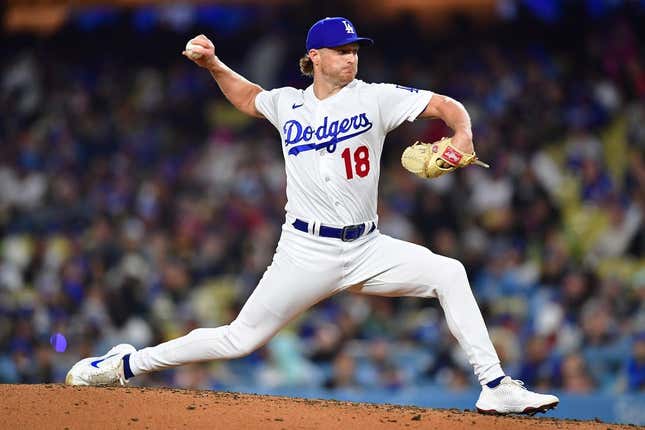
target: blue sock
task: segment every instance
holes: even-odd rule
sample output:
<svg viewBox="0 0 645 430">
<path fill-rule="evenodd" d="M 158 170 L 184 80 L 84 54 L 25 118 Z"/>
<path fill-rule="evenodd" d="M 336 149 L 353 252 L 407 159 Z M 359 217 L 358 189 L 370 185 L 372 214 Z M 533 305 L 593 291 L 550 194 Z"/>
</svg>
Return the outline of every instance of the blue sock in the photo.
<svg viewBox="0 0 645 430">
<path fill-rule="evenodd" d="M 123 365 L 124 375 L 126 379 L 128 379 L 132 378 L 135 376 L 132 372 L 130 366 L 129 360 L 130 358 L 130 354 L 125 354 L 122 359 L 124 366 Z"/>
<path fill-rule="evenodd" d="M 506 376 L 504 375 L 503 375 L 491 381 L 486 384 L 489 388 L 494 388 L 498 386 L 503 378 Z"/>
</svg>

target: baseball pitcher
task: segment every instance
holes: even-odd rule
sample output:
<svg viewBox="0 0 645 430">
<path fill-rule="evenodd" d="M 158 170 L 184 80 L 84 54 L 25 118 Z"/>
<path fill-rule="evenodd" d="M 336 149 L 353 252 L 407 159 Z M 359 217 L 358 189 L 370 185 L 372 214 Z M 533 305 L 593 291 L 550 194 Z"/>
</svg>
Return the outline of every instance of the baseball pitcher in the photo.
<svg viewBox="0 0 645 430">
<path fill-rule="evenodd" d="M 299 62 L 302 73 L 313 78 L 313 83 L 304 90 L 288 87 L 265 90 L 228 68 L 215 54 L 215 46 L 206 36 L 200 35 L 189 41 L 183 54 L 210 73 L 227 99 L 242 113 L 267 120 L 279 131 L 287 176 L 285 218 L 280 239 L 271 264 L 235 320 L 222 327 L 196 329 L 184 336 L 155 346 L 138 350 L 127 344 L 117 345 L 103 356 L 83 359 L 72 367 L 65 380 L 68 385 L 98 385 L 124 383 L 138 375 L 188 363 L 242 357 L 262 346 L 284 326 L 308 308 L 325 298 L 344 290 L 367 295 L 437 298 L 445 313 L 449 329 L 464 350 L 482 386 L 476 408 L 483 413 L 528 413 L 543 412 L 558 406 L 558 397 L 530 392 L 520 382 L 505 375 L 472 292 L 462 262 L 436 254 L 426 248 L 381 234 L 378 229 L 377 196 L 381 154 L 386 135 L 404 122 L 422 118 L 441 118 L 454 132 L 453 136 L 434 143 L 416 143 L 404 151 L 402 162 L 405 168 L 424 178 L 436 177 L 473 163 L 485 166 L 474 154 L 470 118 L 462 104 L 450 98 L 430 91 L 392 84 L 369 83 L 356 79 L 359 47 L 373 44 L 370 38 L 359 37 L 353 24 L 346 18 L 334 17 L 319 20 L 309 30 L 306 41 L 306 53 Z"/>
</svg>

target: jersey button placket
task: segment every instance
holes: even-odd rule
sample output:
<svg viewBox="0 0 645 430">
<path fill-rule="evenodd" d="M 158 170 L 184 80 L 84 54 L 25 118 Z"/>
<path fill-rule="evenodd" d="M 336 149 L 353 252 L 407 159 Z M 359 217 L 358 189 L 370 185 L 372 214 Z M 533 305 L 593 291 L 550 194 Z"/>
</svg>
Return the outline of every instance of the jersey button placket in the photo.
<svg viewBox="0 0 645 430">
<path fill-rule="evenodd" d="M 314 119 L 314 125 L 316 129 L 318 125 L 323 124 L 323 120 L 325 116 L 325 110 L 324 110 L 321 105 L 321 101 L 316 104 Z M 326 149 L 325 148 L 317 150 L 320 157 L 324 157 L 327 153 Z M 320 143 L 322 142 L 317 142 Z"/>
<path fill-rule="evenodd" d="M 318 150 L 320 157 L 319 170 L 323 179 L 327 195 L 330 201 L 334 202 L 334 208 L 338 208 L 342 205 L 334 194 L 332 184 L 332 169 L 333 157 L 328 157 L 325 155 L 332 155 L 326 148 Z M 327 113 L 321 102 L 319 102 L 316 107 L 315 114 L 315 124 L 318 125 L 322 124 Z M 336 211 L 337 215 L 338 211 Z"/>
</svg>

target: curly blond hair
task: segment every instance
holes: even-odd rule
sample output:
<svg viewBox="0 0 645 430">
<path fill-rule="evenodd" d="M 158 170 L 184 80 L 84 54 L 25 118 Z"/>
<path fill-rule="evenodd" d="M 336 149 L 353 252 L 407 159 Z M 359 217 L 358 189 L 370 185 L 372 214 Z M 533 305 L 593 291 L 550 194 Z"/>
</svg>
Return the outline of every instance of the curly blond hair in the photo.
<svg viewBox="0 0 645 430">
<path fill-rule="evenodd" d="M 300 70 L 302 74 L 303 75 L 309 77 L 313 77 L 313 63 L 311 59 L 309 57 L 307 53 L 306 53 L 300 58 L 299 63 Z"/>
</svg>

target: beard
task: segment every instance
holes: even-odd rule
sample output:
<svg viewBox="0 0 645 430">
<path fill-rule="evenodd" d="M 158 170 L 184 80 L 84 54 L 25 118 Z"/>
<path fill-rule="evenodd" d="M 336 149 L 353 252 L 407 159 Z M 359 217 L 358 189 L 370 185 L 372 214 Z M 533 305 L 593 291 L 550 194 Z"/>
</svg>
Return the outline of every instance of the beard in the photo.
<svg viewBox="0 0 645 430">
<path fill-rule="evenodd" d="M 349 70 L 343 70 L 339 73 L 339 77 L 340 79 L 344 79 L 343 84 L 347 84 L 354 80 L 357 74 L 357 67 L 353 67 Z"/>
<path fill-rule="evenodd" d="M 354 80 L 357 74 L 357 64 L 353 66 L 349 66 L 342 68 L 337 68 L 337 69 L 325 67 L 321 67 L 321 72 L 332 82 L 339 86 L 343 86 L 348 84 Z"/>
</svg>

